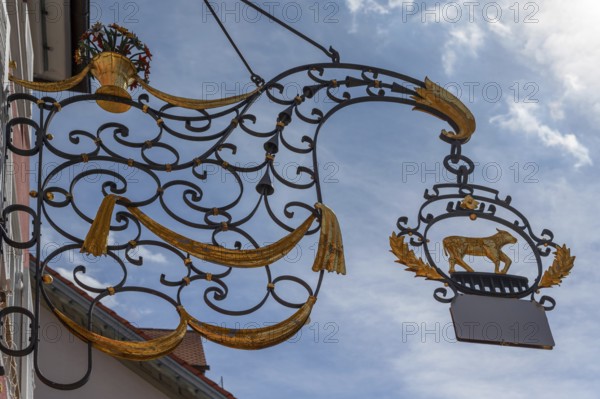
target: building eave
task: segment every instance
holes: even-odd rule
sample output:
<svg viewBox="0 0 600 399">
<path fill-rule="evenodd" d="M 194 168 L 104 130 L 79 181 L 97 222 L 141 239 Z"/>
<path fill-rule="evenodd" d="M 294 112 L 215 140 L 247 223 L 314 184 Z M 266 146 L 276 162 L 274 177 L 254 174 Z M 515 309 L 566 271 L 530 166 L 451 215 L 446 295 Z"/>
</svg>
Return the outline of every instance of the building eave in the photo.
<svg viewBox="0 0 600 399">
<path fill-rule="evenodd" d="M 204 399 L 236 399 L 233 395 L 208 378 L 198 369 L 172 354 L 152 361 L 137 362 L 119 359 L 122 364 L 137 374 L 169 397 L 175 399 L 185 398 Z M 87 324 L 87 314 L 91 298 L 83 291 L 51 269 L 47 268 L 46 271 L 54 277 L 52 285 L 46 288 L 46 292 L 54 305 L 62 312 L 83 325 Z M 121 340 L 137 341 L 150 339 L 145 333 L 114 312 L 101 304 L 98 304 L 94 313 L 93 324 L 98 327 L 97 333 Z"/>
</svg>

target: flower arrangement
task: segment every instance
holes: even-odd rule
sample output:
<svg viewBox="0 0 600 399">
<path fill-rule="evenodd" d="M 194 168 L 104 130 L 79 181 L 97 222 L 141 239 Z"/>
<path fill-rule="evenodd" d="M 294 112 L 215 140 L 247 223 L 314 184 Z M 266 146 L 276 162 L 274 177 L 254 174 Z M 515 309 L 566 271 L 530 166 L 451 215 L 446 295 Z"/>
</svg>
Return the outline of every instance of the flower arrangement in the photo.
<svg viewBox="0 0 600 399">
<path fill-rule="evenodd" d="M 152 57 L 148 47 L 143 43 L 139 39 L 134 33 L 121 26 L 114 23 L 106 26 L 97 21 L 91 28 L 84 32 L 80 39 L 75 55 L 75 61 L 77 64 L 90 63 L 94 57 L 103 52 L 114 52 L 122 55 L 128 58 L 132 63 L 138 72 L 143 72 L 144 76 L 143 81 L 149 83 L 150 65 L 150 61 Z M 138 86 L 135 81 L 129 85 L 129 89 L 133 89 Z"/>
</svg>

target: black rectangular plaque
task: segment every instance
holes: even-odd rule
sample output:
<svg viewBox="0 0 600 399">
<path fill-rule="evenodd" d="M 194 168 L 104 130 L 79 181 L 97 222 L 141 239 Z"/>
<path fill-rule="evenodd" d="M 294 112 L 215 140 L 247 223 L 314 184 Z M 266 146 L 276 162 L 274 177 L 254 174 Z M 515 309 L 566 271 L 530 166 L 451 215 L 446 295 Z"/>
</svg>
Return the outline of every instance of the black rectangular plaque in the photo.
<svg viewBox="0 0 600 399">
<path fill-rule="evenodd" d="M 450 308 L 457 340 L 461 341 L 502 345 L 508 345 L 544 349 L 552 349 L 555 344 L 544 309 L 537 301 L 474 295 L 459 294 L 453 300 Z"/>
</svg>

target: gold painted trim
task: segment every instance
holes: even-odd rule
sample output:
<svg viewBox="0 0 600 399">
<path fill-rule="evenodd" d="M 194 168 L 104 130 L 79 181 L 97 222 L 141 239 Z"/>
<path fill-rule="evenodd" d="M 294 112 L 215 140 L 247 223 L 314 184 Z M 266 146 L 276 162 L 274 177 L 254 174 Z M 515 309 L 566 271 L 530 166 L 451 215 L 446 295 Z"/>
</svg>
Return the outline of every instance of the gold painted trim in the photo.
<svg viewBox="0 0 600 399">
<path fill-rule="evenodd" d="M 294 336 L 306 323 L 309 319 L 313 306 L 316 301 L 316 297 L 310 296 L 305 304 L 287 319 L 276 324 L 260 328 L 246 329 L 233 329 L 221 327 L 201 322 L 188 315 L 190 319 L 189 323 L 190 327 L 207 339 L 218 344 L 237 349 L 254 350 L 261 349 L 273 346 L 283 342 Z"/>
<path fill-rule="evenodd" d="M 56 82 L 36 82 L 19 79 L 10 74 L 8 78 L 12 82 L 22 87 L 37 91 L 48 92 L 57 92 L 71 89 L 82 81 L 91 69 L 91 64 L 88 64 L 85 68 L 76 75 L 68 79 Z"/>
<path fill-rule="evenodd" d="M 242 268 L 248 268 L 261 267 L 275 262 L 286 256 L 298 243 L 304 236 L 312 224 L 315 218 L 312 214 L 297 229 L 283 238 L 272 244 L 254 249 L 248 250 L 239 250 L 220 247 L 195 241 L 177 233 L 158 223 L 149 217 L 137 208 L 129 206 L 128 210 L 133 215 L 146 227 L 153 233 L 166 242 L 191 255 L 200 259 L 226 266 Z M 122 199 L 126 202 L 129 200 Z"/>
<path fill-rule="evenodd" d="M 570 255 L 570 249 L 566 247 L 566 243 L 561 247 L 556 247 L 555 258 L 552 265 L 545 271 L 537 288 L 549 288 L 555 285 L 559 285 L 562 283 L 562 279 L 566 278 L 569 274 L 574 265 L 575 257 Z"/>
<path fill-rule="evenodd" d="M 153 220 L 136 207 L 127 207 L 128 211 L 153 233 L 166 242 L 185 252 L 200 259 L 226 266 L 245 268 L 261 267 L 278 261 L 293 249 L 304 236 L 314 221 L 315 216 L 311 215 L 294 231 L 273 244 L 250 250 L 241 250 L 229 249 L 194 241 L 169 229 Z M 116 201 L 121 199 L 126 205 L 130 201 L 123 197 L 119 197 L 111 194 L 104 198 L 81 248 L 81 252 L 88 253 L 96 256 L 105 255 L 107 251 L 107 242 L 111 219 Z"/>
<path fill-rule="evenodd" d="M 144 82 L 142 78 L 137 75 L 133 77 L 147 92 L 160 99 L 170 104 L 188 109 L 201 110 L 221 107 L 237 103 L 251 97 L 252 96 L 260 91 L 260 87 L 251 92 L 244 94 L 230 97 L 213 100 L 207 100 L 193 99 L 175 96 L 168 94 L 157 89 Z"/>
<path fill-rule="evenodd" d="M 408 246 L 404 241 L 404 236 L 398 236 L 393 232 L 389 239 L 390 241 L 391 251 L 398 259 L 396 262 L 407 266 L 406 271 L 410 271 L 415 273 L 415 277 L 423 277 L 429 280 L 444 280 L 444 278 L 438 273 L 436 269 L 423 261 L 422 258 L 417 258 L 414 251 L 410 250 Z"/>
<path fill-rule="evenodd" d="M 126 90 L 132 78 L 151 95 L 172 105 L 195 110 L 201 110 L 221 107 L 237 103 L 247 99 L 261 91 L 259 87 L 249 93 L 213 100 L 194 99 L 174 96 L 152 87 L 139 76 L 133 63 L 127 57 L 115 52 L 102 52 L 94 57 L 78 74 L 70 78 L 56 82 L 35 82 L 19 79 L 9 73 L 9 80 L 22 87 L 43 92 L 57 92 L 71 89 L 81 82 L 89 72 L 103 85 L 96 91 L 101 94 L 114 95 L 131 99 Z M 99 105 L 108 111 L 119 113 L 128 110 L 130 105 L 103 100 L 99 100 Z M 143 112 L 147 112 L 148 108 L 145 104 Z M 115 83 L 106 83 L 112 79 Z"/>
<path fill-rule="evenodd" d="M 146 341 L 123 341 L 111 339 L 90 331 L 83 327 L 55 308 L 54 307 L 53 312 L 62 323 L 76 336 L 86 342 L 91 343 L 93 347 L 111 356 L 129 360 L 142 361 L 151 360 L 168 354 L 174 350 L 184 338 L 190 318 L 189 314 L 181 307 L 179 307 L 180 321 L 178 327 L 172 332 L 164 336 Z"/>
<path fill-rule="evenodd" d="M 471 195 L 466 195 L 460 204 L 460 208 L 464 209 L 473 210 L 477 209 L 479 205 L 479 202 L 472 197 Z"/>
<path fill-rule="evenodd" d="M 83 341 L 91 343 L 93 347 L 111 356 L 128 360 L 139 361 L 153 360 L 171 353 L 181 342 L 186 334 L 188 325 L 208 340 L 232 348 L 250 350 L 262 349 L 276 345 L 285 341 L 294 336 L 308 321 L 313 307 L 317 298 L 311 295 L 305 303 L 296 312 L 286 319 L 276 324 L 260 328 L 246 329 L 230 329 L 201 322 L 193 317 L 181 306 L 177 308 L 180 318 L 179 326 L 170 333 L 155 339 L 144 341 L 123 341 L 111 339 L 95 333 L 80 325 L 54 307 L 53 312 L 69 331 Z"/>
<path fill-rule="evenodd" d="M 476 127 L 476 122 L 474 116 L 470 111 L 460 100 L 447 90 L 436 84 L 426 77 L 425 80 L 425 88 L 420 87 L 414 88 L 419 96 L 411 96 L 413 100 L 419 104 L 432 108 L 442 113 L 450 118 L 458 127 L 457 132 L 442 130 L 441 134 L 451 139 L 468 141 L 475 131 Z M 412 109 L 427 113 L 438 118 L 440 117 L 416 106 Z"/>
</svg>

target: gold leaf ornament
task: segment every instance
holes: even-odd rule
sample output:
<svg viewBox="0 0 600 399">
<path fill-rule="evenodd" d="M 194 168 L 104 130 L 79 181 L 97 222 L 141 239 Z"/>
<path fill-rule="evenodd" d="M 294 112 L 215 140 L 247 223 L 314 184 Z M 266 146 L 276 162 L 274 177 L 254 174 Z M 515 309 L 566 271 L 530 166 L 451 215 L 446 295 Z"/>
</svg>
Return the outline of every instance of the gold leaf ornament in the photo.
<svg viewBox="0 0 600 399">
<path fill-rule="evenodd" d="M 406 271 L 410 271 L 415 273 L 415 277 L 423 277 L 429 280 L 444 280 L 444 278 L 439 274 L 435 268 L 426 263 L 415 255 L 414 251 L 410 250 L 408 246 L 404 241 L 404 236 L 398 236 L 394 233 L 391 234 L 390 239 L 391 252 L 399 259 L 396 262 L 407 266 Z"/>
<path fill-rule="evenodd" d="M 461 201 L 460 206 L 462 209 L 475 210 L 479 206 L 479 202 L 472 197 L 471 195 L 468 195 Z"/>
<path fill-rule="evenodd" d="M 445 115 L 457 125 L 457 132 L 442 130 L 441 134 L 451 139 L 468 141 L 475 131 L 476 127 L 476 122 L 474 116 L 466 106 L 454 95 L 442 87 L 436 84 L 426 77 L 425 80 L 425 87 L 420 87 L 414 88 L 418 95 L 411 98 L 420 105 L 433 109 Z M 418 110 L 439 118 L 441 117 L 429 111 L 416 106 L 412 110 Z"/>
<path fill-rule="evenodd" d="M 548 288 L 561 283 L 564 278 L 568 276 L 574 265 L 575 256 L 571 256 L 570 249 L 566 247 L 566 243 L 561 247 L 556 247 L 555 257 L 552 265 L 545 271 L 537 288 Z"/>
</svg>

